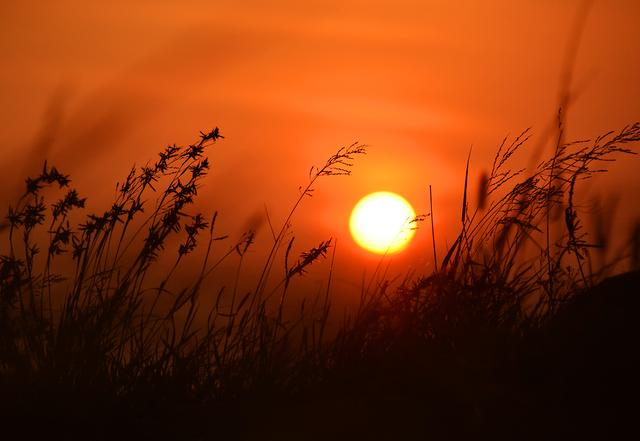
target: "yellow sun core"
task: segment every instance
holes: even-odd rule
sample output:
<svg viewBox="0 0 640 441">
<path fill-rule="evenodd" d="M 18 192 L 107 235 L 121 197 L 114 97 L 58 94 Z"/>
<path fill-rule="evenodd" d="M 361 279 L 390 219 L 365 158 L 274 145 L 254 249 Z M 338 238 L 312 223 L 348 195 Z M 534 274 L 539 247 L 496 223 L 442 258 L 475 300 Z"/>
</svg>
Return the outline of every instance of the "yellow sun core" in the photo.
<svg viewBox="0 0 640 441">
<path fill-rule="evenodd" d="M 380 254 L 392 254 L 403 250 L 415 234 L 412 221 L 416 216 L 412 207 L 408 201 L 399 195 L 391 192 L 383 191 L 369 194 L 360 200 L 355 206 L 351 214 L 349 225 L 351 234 L 357 244 L 368 251 Z"/>
</svg>

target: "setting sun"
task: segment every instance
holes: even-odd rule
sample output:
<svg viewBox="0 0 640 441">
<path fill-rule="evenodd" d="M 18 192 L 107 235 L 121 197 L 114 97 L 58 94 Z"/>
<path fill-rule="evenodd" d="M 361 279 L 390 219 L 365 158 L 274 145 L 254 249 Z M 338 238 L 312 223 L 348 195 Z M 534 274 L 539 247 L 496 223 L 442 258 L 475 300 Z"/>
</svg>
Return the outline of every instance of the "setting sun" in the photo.
<svg viewBox="0 0 640 441">
<path fill-rule="evenodd" d="M 410 241 L 415 233 L 410 224 L 416 215 L 411 205 L 407 200 L 395 193 L 383 191 L 369 194 L 360 200 L 355 206 L 351 215 L 349 225 L 352 236 L 358 245 L 369 251 L 380 254 L 389 254 L 398 252 L 404 249 Z"/>
</svg>

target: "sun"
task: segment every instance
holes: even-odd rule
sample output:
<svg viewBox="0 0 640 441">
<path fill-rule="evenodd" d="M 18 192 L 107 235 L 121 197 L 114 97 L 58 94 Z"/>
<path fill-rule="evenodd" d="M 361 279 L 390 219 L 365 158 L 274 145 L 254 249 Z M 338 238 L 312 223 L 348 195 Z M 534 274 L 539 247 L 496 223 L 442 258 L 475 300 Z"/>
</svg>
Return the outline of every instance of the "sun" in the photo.
<svg viewBox="0 0 640 441">
<path fill-rule="evenodd" d="M 354 207 L 349 222 L 350 232 L 356 243 L 366 250 L 380 254 L 389 254 L 401 251 L 406 247 L 416 232 L 412 227 L 411 222 L 416 216 L 412 207 L 408 201 L 396 193 L 382 191 L 369 194 L 361 199 Z"/>
</svg>

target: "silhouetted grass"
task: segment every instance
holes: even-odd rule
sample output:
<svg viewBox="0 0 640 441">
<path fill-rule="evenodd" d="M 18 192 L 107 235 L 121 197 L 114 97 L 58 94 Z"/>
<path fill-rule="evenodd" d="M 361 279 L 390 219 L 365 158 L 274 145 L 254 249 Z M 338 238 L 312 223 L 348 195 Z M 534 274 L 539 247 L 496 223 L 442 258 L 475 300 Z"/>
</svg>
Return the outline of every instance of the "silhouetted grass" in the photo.
<svg viewBox="0 0 640 441">
<path fill-rule="evenodd" d="M 458 236 L 433 273 L 407 279 L 397 287 L 384 280 L 363 291 L 360 305 L 340 323 L 332 319 L 329 286 L 320 298 L 309 297 L 297 316 L 285 312 L 291 282 L 331 251 L 331 238 L 293 259 L 294 237 L 289 238 L 292 216 L 322 177 L 350 174 L 353 160 L 366 152 L 360 143 L 341 148 L 320 167 L 310 169 L 309 180 L 279 230 L 272 227 L 273 243 L 252 291 L 214 291 L 210 275 L 229 255 L 238 254 L 241 262 L 256 234 L 249 230 L 236 242 L 216 232 L 216 214 L 191 213 L 201 181 L 210 170 L 206 152 L 222 138 L 217 128 L 201 135 L 195 144 L 165 147 L 155 162 L 133 169 L 117 187 L 112 207 L 100 214 L 85 214 L 85 200 L 71 185 L 69 177 L 46 164 L 38 176 L 27 179 L 25 193 L 8 212 L 0 265 L 0 387 L 5 397 L 3 413 L 27 424 L 30 418 L 43 418 L 42 430 L 66 431 L 69 437 L 93 437 L 125 431 L 121 437 L 194 437 L 226 433 L 258 437 L 263 426 L 278 432 L 270 418 L 284 418 L 283 427 L 297 427 L 278 412 L 296 412 L 296 407 L 332 421 L 342 421 L 332 410 L 336 400 L 354 400 L 354 419 L 372 417 L 371 425 L 358 426 L 361 433 L 421 434 L 468 434 L 480 430 L 504 435 L 556 398 L 540 398 L 521 376 L 541 374 L 550 381 L 559 377 L 553 365 L 554 338 L 577 338 L 565 329 L 575 318 L 571 310 L 597 292 L 605 273 L 592 266 L 590 250 L 604 246 L 603 241 L 590 242 L 574 199 L 578 183 L 604 170 L 603 166 L 620 154 L 634 154 L 630 146 L 640 140 L 640 123 L 587 141 L 557 143 L 554 153 L 533 170 L 511 169 L 512 157 L 528 143 L 530 130 L 500 144 L 490 171 L 483 175 L 475 208 L 468 197 L 468 162 Z M 204 251 L 195 280 L 175 290 L 174 276 L 183 270 L 184 260 L 199 248 Z M 349 433 L 347 427 L 319 421 L 304 428 L 305 433 Z M 274 264 L 282 258 L 285 270 L 282 279 L 270 282 Z M 372 408 L 388 407 L 388 424 L 369 414 Z M 200 295 L 216 299 L 209 311 L 200 310 Z M 628 253 L 637 269 L 637 230 Z M 223 243 L 229 251 L 214 259 L 213 243 Z M 563 387 L 545 381 L 542 390 L 552 394 Z M 637 288 L 637 276 L 617 291 Z M 433 255 L 436 260 L 435 232 L 432 223 Z M 161 258 L 174 258 L 168 269 Z M 62 197 L 51 201 L 54 188 Z M 605 293 L 596 298 L 606 306 Z M 425 428 L 414 420 L 424 418 Z"/>
</svg>

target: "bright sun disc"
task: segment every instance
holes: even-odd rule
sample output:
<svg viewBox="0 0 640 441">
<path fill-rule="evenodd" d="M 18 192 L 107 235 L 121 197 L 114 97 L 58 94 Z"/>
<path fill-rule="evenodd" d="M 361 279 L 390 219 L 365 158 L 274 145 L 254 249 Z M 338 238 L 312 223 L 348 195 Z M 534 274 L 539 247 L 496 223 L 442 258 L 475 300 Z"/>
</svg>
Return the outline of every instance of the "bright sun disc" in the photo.
<svg viewBox="0 0 640 441">
<path fill-rule="evenodd" d="M 352 236 L 358 245 L 369 251 L 380 254 L 390 254 L 403 250 L 407 245 L 415 233 L 411 223 L 416 215 L 409 202 L 397 194 L 384 191 L 369 194 L 360 200 L 355 206 L 351 214 L 349 225 Z"/>
</svg>

